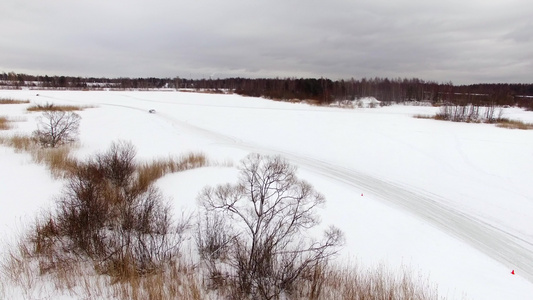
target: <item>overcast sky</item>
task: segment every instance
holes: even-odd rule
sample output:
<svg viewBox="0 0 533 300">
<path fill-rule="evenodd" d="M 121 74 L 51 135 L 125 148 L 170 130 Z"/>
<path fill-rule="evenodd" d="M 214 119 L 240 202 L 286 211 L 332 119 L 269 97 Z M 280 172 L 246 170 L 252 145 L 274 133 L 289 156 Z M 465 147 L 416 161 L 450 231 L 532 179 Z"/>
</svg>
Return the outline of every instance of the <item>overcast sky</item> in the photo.
<svg viewBox="0 0 533 300">
<path fill-rule="evenodd" d="M 297 0 L 97 0 L 1 0 L 0 5 L 0 72 L 19 72 L 37 75 L 57 75 L 111 77 L 180 77 L 184 78 L 267 77 L 325 77 L 333 79 L 372 77 L 416 77 L 426 80 L 464 84 L 484 82 L 533 82 L 533 0 L 527 0 Z"/>
</svg>

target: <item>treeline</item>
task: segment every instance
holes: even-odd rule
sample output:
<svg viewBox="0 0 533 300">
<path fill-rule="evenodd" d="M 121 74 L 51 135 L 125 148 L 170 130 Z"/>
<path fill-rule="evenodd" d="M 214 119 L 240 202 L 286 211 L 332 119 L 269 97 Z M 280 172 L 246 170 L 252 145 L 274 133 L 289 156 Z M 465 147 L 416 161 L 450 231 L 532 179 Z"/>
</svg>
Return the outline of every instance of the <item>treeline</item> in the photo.
<svg viewBox="0 0 533 300">
<path fill-rule="evenodd" d="M 262 78 L 258 79 L 240 78 L 214 79 L 154 78 L 103 78 L 59 76 L 36 76 L 11 72 L 0 74 L 0 86 L 6 88 L 83 89 L 118 89 L 122 90 L 133 89 L 195 89 L 208 90 L 212 92 L 230 92 L 248 96 L 262 97 L 281 100 L 310 100 L 325 104 L 341 100 L 353 100 L 365 97 L 373 97 L 385 103 L 412 101 L 430 101 L 436 103 L 443 103 L 463 104 L 468 103 L 479 104 L 488 103 L 494 105 L 516 105 L 533 110 L 533 84 L 510 84 L 506 83 L 492 84 L 454 85 L 450 82 L 440 83 L 413 78 L 369 78 L 342 80 L 333 81 L 325 78 Z"/>
</svg>

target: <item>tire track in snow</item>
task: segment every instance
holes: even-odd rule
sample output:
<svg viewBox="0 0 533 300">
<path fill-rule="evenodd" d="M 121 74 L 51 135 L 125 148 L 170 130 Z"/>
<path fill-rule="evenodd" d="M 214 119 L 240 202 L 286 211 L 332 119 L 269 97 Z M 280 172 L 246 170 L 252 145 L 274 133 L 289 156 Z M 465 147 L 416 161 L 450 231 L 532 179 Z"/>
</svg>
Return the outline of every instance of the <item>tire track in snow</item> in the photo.
<svg viewBox="0 0 533 300">
<path fill-rule="evenodd" d="M 346 184 L 353 187 L 369 191 L 380 200 L 400 208 L 434 225 L 443 231 L 467 243 L 490 257 L 516 271 L 529 281 L 533 283 L 533 244 L 510 233 L 497 228 L 487 223 L 442 204 L 435 195 L 429 195 L 415 192 L 386 181 L 340 166 L 335 166 L 323 161 L 285 153 L 289 159 L 310 170 L 329 178 Z"/>
</svg>

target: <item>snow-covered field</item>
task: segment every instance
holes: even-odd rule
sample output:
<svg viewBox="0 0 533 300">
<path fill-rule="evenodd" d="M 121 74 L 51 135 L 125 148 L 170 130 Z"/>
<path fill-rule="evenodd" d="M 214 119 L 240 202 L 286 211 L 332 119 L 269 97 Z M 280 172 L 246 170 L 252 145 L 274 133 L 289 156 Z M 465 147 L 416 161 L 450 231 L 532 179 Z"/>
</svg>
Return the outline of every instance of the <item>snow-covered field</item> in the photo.
<svg viewBox="0 0 533 300">
<path fill-rule="evenodd" d="M 327 202 L 321 213 L 324 227 L 333 223 L 346 233 L 346 244 L 338 260 L 350 260 L 366 266 L 386 265 L 393 269 L 405 266 L 437 283 L 440 295 L 453 299 L 533 299 L 533 131 L 501 129 L 493 125 L 455 123 L 413 118 L 416 114 L 433 114 L 438 109 L 431 107 L 399 106 L 348 109 L 320 107 L 271 101 L 234 95 L 219 95 L 171 92 L 0 91 L 0 96 L 46 103 L 92 105 L 97 107 L 78 112 L 82 117 L 78 157 L 84 157 L 107 149 L 112 141 L 127 140 L 136 145 L 139 160 L 178 155 L 192 151 L 205 153 L 211 160 L 236 163 L 248 153 L 280 154 L 299 167 L 299 175 L 326 196 Z M 52 179 L 44 167 L 33 164 L 28 154 L 16 154 L 12 149 L 0 145 L 0 232 L 4 238 L 2 251 L 41 210 L 53 205 L 53 198 L 60 193 L 62 182 Z M 206 185 L 235 181 L 236 171 L 230 167 L 210 167 L 165 176 L 157 182 L 177 210 L 195 210 L 197 193 Z M 0 134 L 19 132 L 29 133 L 36 128 L 35 118 L 40 114 L 25 112 L 28 104 L 0 105 L 0 115 L 27 121 L 15 123 L 16 128 Z M 533 113 L 509 107 L 503 117 L 533 122 Z M 156 109 L 156 114 L 149 114 L 148 109 Z"/>
</svg>

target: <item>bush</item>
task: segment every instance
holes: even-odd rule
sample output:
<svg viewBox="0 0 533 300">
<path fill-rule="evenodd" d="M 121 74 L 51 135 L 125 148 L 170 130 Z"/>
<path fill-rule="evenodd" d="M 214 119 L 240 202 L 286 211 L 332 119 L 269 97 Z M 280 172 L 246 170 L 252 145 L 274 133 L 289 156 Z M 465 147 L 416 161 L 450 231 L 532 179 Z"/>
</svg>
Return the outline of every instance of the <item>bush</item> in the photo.
<svg viewBox="0 0 533 300">
<path fill-rule="evenodd" d="M 456 122 L 479 122 L 494 123 L 501 119 L 503 112 L 502 107 L 497 111 L 495 105 L 484 106 L 469 104 L 467 105 L 445 105 L 441 106 L 439 113 L 436 114 L 435 119 L 440 120 L 444 120 Z"/>
<path fill-rule="evenodd" d="M 240 178 L 238 183 L 205 188 L 199 198 L 204 210 L 205 222 L 199 224 L 197 243 L 200 253 L 210 268 L 211 278 L 216 278 L 222 283 L 227 282 L 235 288 L 234 297 L 240 296 L 263 299 L 279 298 L 282 293 L 290 293 L 294 290 L 296 282 L 305 279 L 303 275 L 313 273 L 314 266 L 326 264 L 329 257 L 335 254 L 338 246 L 342 245 L 343 235 L 341 231 L 333 227 L 326 231 L 324 240 L 316 241 L 303 235 L 305 231 L 317 225 L 318 219 L 313 210 L 325 201 L 323 196 L 314 190 L 312 186 L 296 177 L 296 168 L 277 156 L 273 157 L 252 154 L 242 161 L 240 168 Z M 230 267 L 226 275 L 222 275 L 225 267 Z M 224 222 L 225 218 L 232 221 Z"/>
<path fill-rule="evenodd" d="M 77 138 L 81 117 L 77 114 L 72 112 L 58 111 L 45 111 L 39 119 L 38 128 L 33 134 L 34 137 L 42 147 L 49 147 L 54 148 L 61 145 L 75 141 Z"/>
<path fill-rule="evenodd" d="M 135 150 L 130 143 L 116 143 L 108 151 L 98 155 L 84 163 L 79 163 L 65 186 L 65 191 L 58 201 L 57 214 L 52 216 L 37 228 L 35 236 L 36 245 L 42 245 L 35 249 L 51 249 L 59 253 L 57 257 L 67 257 L 72 254 L 94 260 L 97 271 L 119 278 L 141 275 L 161 268 L 172 260 L 178 254 L 187 222 L 173 225 L 169 206 L 164 203 L 162 195 L 157 188 L 151 186 L 140 188 L 136 185 L 136 171 L 134 162 Z"/>
</svg>

